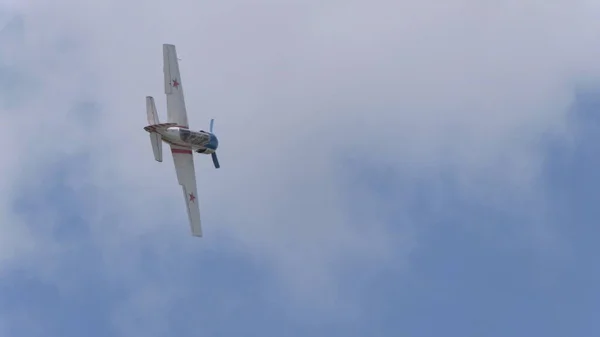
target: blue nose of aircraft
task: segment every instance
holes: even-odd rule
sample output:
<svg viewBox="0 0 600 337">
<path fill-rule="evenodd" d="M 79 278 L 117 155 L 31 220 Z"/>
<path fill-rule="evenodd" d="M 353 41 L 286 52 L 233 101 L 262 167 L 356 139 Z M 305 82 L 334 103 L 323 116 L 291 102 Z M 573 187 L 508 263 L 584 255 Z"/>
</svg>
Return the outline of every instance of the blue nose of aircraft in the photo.
<svg viewBox="0 0 600 337">
<path fill-rule="evenodd" d="M 218 139 L 214 134 L 210 134 L 209 142 L 208 143 L 206 147 L 212 149 L 212 150 L 216 150 L 218 147 L 218 143 L 219 145 Z"/>
</svg>

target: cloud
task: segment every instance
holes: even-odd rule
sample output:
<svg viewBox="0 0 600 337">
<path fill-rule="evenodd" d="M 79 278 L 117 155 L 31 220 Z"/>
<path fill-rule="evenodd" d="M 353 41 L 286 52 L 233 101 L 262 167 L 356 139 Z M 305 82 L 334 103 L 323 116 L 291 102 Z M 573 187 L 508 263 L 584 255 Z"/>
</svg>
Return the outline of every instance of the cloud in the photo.
<svg viewBox="0 0 600 337">
<path fill-rule="evenodd" d="M 48 164 L 81 167 L 62 184 L 79 196 L 90 240 L 103 255 L 107 274 L 132 286 L 141 280 L 139 262 L 151 250 L 162 271 L 177 258 L 234 250 L 247 260 L 273 267 L 284 297 L 325 307 L 348 296 L 348 305 L 356 299 L 340 285 L 340 276 L 370 266 L 403 268 L 409 253 L 419 244 L 414 233 L 419 225 L 409 215 L 391 222 L 392 214 L 408 214 L 417 182 L 440 181 L 449 174 L 465 198 L 494 206 L 506 212 L 524 212 L 523 207 L 545 207 L 539 180 L 545 134 L 569 135 L 567 114 L 574 86 L 580 78 L 598 76 L 597 5 L 582 1 L 555 1 L 551 5 L 534 2 L 428 1 L 286 1 L 240 1 L 204 4 L 193 1 L 156 1 L 132 2 L 104 1 L 32 0 L 20 9 L 25 27 L 13 70 L 31 83 L 19 84 L 19 92 L 27 98 L 15 106 L 3 106 L 2 120 L 13 126 L 2 136 L 11 149 L 4 155 L 2 189 L 14 191 L 2 200 L 2 230 L 11 246 L 1 245 L 2 268 L 28 250 L 57 252 L 55 237 L 46 235 L 61 224 L 52 222 L 53 208 L 40 209 L 38 217 L 50 220 L 45 232 L 11 208 L 18 196 L 34 194 L 50 176 L 44 174 Z M 155 163 L 144 127 L 144 96 L 154 95 L 162 120 L 166 116 L 162 84 L 161 43 L 177 44 L 191 126 L 203 129 L 212 117 L 221 142 L 219 154 L 222 168 L 215 172 L 209 159 L 198 155 L 196 165 L 206 238 L 191 240 L 172 163 Z M 381 171 L 359 173 L 345 163 L 388 170 L 401 177 L 403 188 L 392 201 L 364 182 Z M 189 258 L 181 264 L 194 266 Z"/>
</svg>

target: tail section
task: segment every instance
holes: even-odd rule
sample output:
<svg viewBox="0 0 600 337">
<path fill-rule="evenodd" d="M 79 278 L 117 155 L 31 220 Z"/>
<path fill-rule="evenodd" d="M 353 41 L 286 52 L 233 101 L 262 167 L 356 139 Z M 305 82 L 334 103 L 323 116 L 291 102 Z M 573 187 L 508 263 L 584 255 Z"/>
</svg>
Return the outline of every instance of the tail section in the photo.
<svg viewBox="0 0 600 337">
<path fill-rule="evenodd" d="M 146 98 L 147 116 L 148 124 L 151 125 L 159 124 L 159 121 L 157 112 L 154 100 L 154 98 L 150 96 L 147 96 Z"/>
<path fill-rule="evenodd" d="M 150 138 L 155 160 L 162 163 L 162 142 L 161 137 L 158 133 L 150 132 Z M 149 125 L 154 125 L 159 124 L 159 121 L 155 104 L 153 97 L 148 96 L 146 97 L 147 117 Z"/>
</svg>

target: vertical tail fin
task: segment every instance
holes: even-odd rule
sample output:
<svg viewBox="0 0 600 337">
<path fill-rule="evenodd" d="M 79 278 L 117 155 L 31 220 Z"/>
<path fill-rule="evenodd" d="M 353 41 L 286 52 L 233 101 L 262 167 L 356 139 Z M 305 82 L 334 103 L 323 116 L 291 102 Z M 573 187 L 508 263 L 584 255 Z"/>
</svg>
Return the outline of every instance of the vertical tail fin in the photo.
<svg viewBox="0 0 600 337">
<path fill-rule="evenodd" d="M 149 125 L 159 124 L 159 121 L 155 104 L 153 97 L 147 95 L 146 100 L 147 114 L 147 118 Z M 161 136 L 157 133 L 151 132 L 150 135 L 151 144 L 153 149 L 154 156 L 156 161 L 162 162 L 162 141 Z"/>
</svg>

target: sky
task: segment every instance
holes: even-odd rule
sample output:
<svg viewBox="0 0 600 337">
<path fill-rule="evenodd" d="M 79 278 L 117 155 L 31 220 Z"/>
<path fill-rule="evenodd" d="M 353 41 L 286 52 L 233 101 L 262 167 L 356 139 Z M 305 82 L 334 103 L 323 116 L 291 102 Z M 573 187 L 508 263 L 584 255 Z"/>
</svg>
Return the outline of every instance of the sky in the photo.
<svg viewBox="0 0 600 337">
<path fill-rule="evenodd" d="M 0 141 L 4 148 L 0 169 L 0 336 L 329 336 L 563 336 L 586 337 L 600 334 L 600 269 L 597 265 L 599 161 L 600 139 L 600 4 L 582 0 L 488 2 L 479 0 L 415 1 L 232 0 L 228 1 L 0 0 Z M 154 96 L 161 120 L 166 120 L 162 67 L 162 43 L 177 45 L 190 126 L 203 130 L 214 117 L 221 168 L 215 171 L 208 155 L 195 158 L 204 237 L 192 238 L 172 161 L 155 162 L 146 131 L 145 96 Z"/>
</svg>

